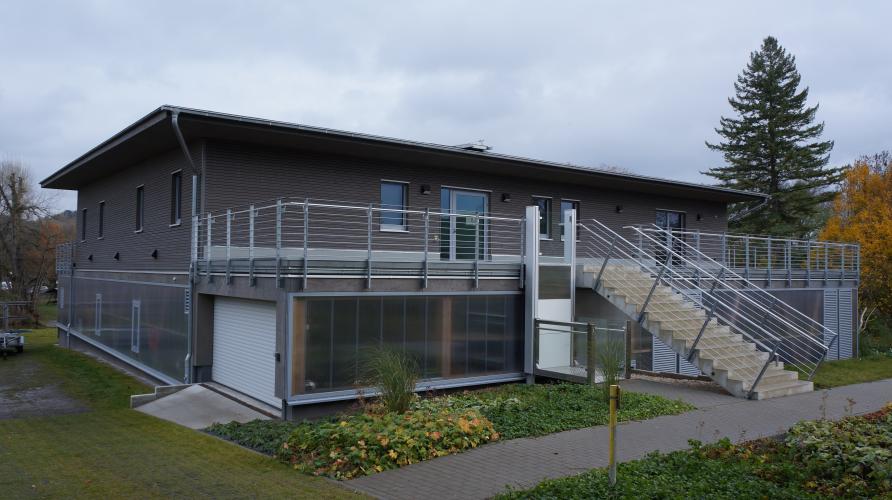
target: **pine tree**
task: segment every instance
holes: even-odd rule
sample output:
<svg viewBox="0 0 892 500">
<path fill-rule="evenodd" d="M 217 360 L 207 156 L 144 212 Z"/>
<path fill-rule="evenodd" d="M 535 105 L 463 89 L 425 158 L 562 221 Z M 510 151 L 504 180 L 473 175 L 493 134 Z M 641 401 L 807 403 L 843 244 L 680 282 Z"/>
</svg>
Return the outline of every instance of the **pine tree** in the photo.
<svg viewBox="0 0 892 500">
<path fill-rule="evenodd" d="M 735 231 L 799 237 L 813 236 L 821 223 L 821 213 L 835 196 L 833 188 L 841 179 L 842 169 L 827 167 L 834 141 L 818 141 L 823 132 L 824 123 L 813 123 L 819 106 L 807 107 L 808 87 L 797 92 L 801 78 L 796 68 L 794 56 L 787 53 L 774 37 L 768 36 L 758 51 L 751 53 L 749 62 L 735 84 L 735 96 L 727 99 L 738 117 L 732 118 L 722 117 L 716 131 L 724 140 L 718 144 L 705 143 L 709 149 L 723 152 L 726 165 L 709 169 L 703 173 L 717 179 L 722 186 L 766 194 L 771 197 L 765 207 L 753 211 L 758 202 L 731 205 L 729 214 L 732 220 L 731 229 Z"/>
</svg>

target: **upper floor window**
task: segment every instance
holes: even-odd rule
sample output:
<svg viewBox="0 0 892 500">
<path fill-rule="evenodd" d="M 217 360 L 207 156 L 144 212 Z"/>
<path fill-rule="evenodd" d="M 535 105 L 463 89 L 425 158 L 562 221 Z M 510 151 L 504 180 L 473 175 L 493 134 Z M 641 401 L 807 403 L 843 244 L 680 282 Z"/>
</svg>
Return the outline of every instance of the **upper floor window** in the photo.
<svg viewBox="0 0 892 500">
<path fill-rule="evenodd" d="M 171 192 L 170 225 L 177 225 L 181 224 L 182 187 L 182 171 L 178 171 L 171 174 Z"/>
<path fill-rule="evenodd" d="M 575 212 L 576 216 L 577 226 L 577 239 L 579 239 L 578 232 L 579 223 L 580 217 L 579 205 L 579 201 L 573 200 L 561 200 L 561 219 L 560 223 L 561 231 L 561 235 L 562 241 L 565 233 L 564 222 L 564 215 L 567 211 L 571 211 Z"/>
<path fill-rule="evenodd" d="M 533 197 L 533 201 L 534 205 L 538 206 L 540 218 L 539 221 L 539 235 L 540 239 L 550 239 L 551 231 L 552 205 L 552 199 L 545 197 Z"/>
<path fill-rule="evenodd" d="M 98 204 L 98 228 L 97 226 L 98 234 L 98 238 L 103 238 L 104 234 L 104 222 L 105 202 L 103 201 Z"/>
<path fill-rule="evenodd" d="M 381 230 L 402 231 L 407 230 L 407 215 L 405 211 L 407 208 L 407 183 L 391 181 L 383 181 L 381 184 L 381 206 L 382 210 L 380 216 Z"/>
<path fill-rule="evenodd" d="M 138 232 L 142 231 L 144 226 L 144 212 L 145 206 L 144 186 L 138 186 L 136 189 L 136 200 L 135 223 L 135 231 Z"/>
<path fill-rule="evenodd" d="M 81 241 L 85 241 L 87 236 L 87 214 L 88 212 L 86 208 L 83 208 L 81 216 Z"/>
</svg>

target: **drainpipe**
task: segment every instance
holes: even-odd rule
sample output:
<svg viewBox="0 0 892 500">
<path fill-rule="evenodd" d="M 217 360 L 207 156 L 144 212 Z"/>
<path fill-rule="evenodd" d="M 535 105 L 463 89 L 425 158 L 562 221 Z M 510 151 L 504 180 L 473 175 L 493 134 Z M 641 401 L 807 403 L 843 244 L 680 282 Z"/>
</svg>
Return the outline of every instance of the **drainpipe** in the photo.
<svg viewBox="0 0 892 500">
<path fill-rule="evenodd" d="M 192 187 L 190 229 L 190 242 L 189 289 L 189 315 L 187 325 L 187 352 L 184 362 L 184 382 L 188 384 L 192 382 L 192 369 L 191 365 L 193 346 L 193 325 L 195 316 L 194 312 L 196 304 L 195 294 L 194 271 L 195 262 L 192 257 L 192 250 L 197 244 L 195 238 L 196 230 L 194 226 L 196 222 L 197 206 L 198 184 L 201 174 L 192 158 L 178 122 L 179 110 L 175 109 L 171 111 L 171 125 L 178 143 L 192 171 Z"/>
</svg>

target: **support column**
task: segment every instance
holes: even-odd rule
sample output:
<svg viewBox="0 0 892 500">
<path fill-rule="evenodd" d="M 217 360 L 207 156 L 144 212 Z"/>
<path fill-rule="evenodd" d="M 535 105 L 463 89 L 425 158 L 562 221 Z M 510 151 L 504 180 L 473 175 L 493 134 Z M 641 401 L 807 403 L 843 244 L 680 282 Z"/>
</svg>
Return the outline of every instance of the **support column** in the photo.
<svg viewBox="0 0 892 500">
<path fill-rule="evenodd" d="M 531 384 L 534 380 L 534 347 L 535 321 L 537 309 L 539 282 L 539 211 L 538 206 L 527 206 L 525 213 L 524 239 L 526 245 L 524 251 L 524 296 L 525 300 L 524 319 L 525 334 L 524 339 L 524 371 L 527 377 L 527 382 Z"/>
</svg>

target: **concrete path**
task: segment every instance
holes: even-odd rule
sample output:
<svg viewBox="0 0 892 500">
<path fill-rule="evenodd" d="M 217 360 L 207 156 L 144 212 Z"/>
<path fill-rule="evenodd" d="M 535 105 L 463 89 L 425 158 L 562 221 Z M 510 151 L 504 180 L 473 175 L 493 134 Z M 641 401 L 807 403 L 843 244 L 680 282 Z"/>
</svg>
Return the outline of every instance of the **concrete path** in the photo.
<svg viewBox="0 0 892 500">
<path fill-rule="evenodd" d="M 392 499 L 444 498 L 469 499 L 492 497 L 509 486 L 520 488 L 531 487 L 544 479 L 574 475 L 592 468 L 607 466 L 608 435 L 606 425 L 549 435 L 540 438 L 518 439 L 485 446 L 471 451 L 349 481 L 348 486 L 377 497 Z M 618 430 L 618 457 L 622 462 L 639 458 L 652 451 L 667 452 L 687 448 L 689 438 L 711 443 L 725 436 L 736 442 L 780 434 L 798 421 L 821 418 L 836 419 L 852 414 L 859 414 L 877 410 L 892 399 L 892 378 L 881 381 L 855 385 L 774 399 L 757 401 L 690 393 L 690 389 L 677 390 L 675 398 L 702 398 L 700 409 L 680 415 L 660 417 L 646 421 L 621 424 Z M 629 390 L 647 389 L 653 382 L 631 380 Z M 663 383 L 662 388 L 650 390 L 669 391 Z"/>
<path fill-rule="evenodd" d="M 257 419 L 268 419 L 269 417 L 216 392 L 199 385 L 193 385 L 183 390 L 137 407 L 135 410 L 194 429 L 203 429 L 216 422 L 225 423 L 232 421 L 245 422 Z"/>
</svg>

